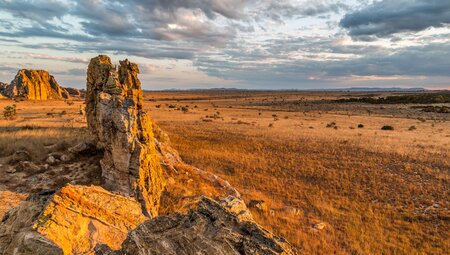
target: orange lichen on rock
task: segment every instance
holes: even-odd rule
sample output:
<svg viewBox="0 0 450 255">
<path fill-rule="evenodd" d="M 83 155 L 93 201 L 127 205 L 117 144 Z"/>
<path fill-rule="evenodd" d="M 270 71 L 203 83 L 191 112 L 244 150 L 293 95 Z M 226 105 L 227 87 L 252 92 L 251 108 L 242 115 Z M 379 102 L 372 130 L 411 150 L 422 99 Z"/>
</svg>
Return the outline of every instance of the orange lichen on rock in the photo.
<svg viewBox="0 0 450 255">
<path fill-rule="evenodd" d="M 6 212 L 12 208 L 16 207 L 19 204 L 27 198 L 26 194 L 17 193 L 9 191 L 0 191 L 0 202 L 1 200 L 0 207 L 0 220 Z"/>
<path fill-rule="evenodd" d="M 141 205 L 133 199 L 111 193 L 98 186 L 78 186 L 68 185 L 55 194 L 45 208 L 34 226 L 38 232 L 62 248 L 65 254 L 91 254 L 96 244 L 104 244 L 114 249 L 119 249 L 128 232 L 136 227 L 147 219 L 143 214 L 141 209 Z"/>
</svg>

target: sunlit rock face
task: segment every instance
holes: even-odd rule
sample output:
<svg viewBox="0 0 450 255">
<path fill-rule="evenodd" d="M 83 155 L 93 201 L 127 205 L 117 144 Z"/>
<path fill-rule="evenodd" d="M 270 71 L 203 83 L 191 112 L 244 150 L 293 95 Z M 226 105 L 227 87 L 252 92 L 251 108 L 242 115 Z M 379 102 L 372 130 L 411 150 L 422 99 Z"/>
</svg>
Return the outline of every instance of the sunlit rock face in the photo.
<svg viewBox="0 0 450 255">
<path fill-rule="evenodd" d="M 273 254 L 296 254 L 289 244 L 282 238 L 277 237 L 263 229 L 250 219 L 247 220 L 240 217 L 211 199 L 202 197 L 198 203 L 185 215 L 179 214 L 173 214 L 165 216 L 161 216 L 153 220 L 147 221 L 134 230 L 129 233 L 120 250 L 114 251 L 105 246 L 100 245 L 96 247 L 96 255 L 124 255 L 128 254 L 139 255 L 156 254 L 154 255 L 199 254 L 216 254 L 220 255 L 237 254 L 262 254 L 266 255 Z"/>
<path fill-rule="evenodd" d="M 48 100 L 52 99 L 57 100 L 67 99 L 70 97 L 69 93 L 56 82 L 55 78 L 46 71 L 42 70 L 31 70 L 23 69 L 19 70 L 13 81 L 10 84 L 3 92 L 4 95 L 10 98 L 21 98 L 33 100 Z"/>
<path fill-rule="evenodd" d="M 136 227 L 147 219 L 143 214 L 139 203 L 133 199 L 111 193 L 98 186 L 78 186 L 68 185 L 56 193 L 46 205 L 33 227 L 42 235 L 63 249 L 64 254 L 91 254 L 96 244 L 104 244 L 114 249 L 119 249 L 128 232 Z"/>
<path fill-rule="evenodd" d="M 104 150 L 104 157 L 101 162 L 102 168 L 102 176 L 105 182 L 105 187 L 110 190 L 126 196 L 133 197 L 142 204 L 144 212 L 151 216 L 157 216 L 160 203 L 160 196 L 164 186 L 163 175 L 154 141 L 151 121 L 143 109 L 143 96 L 140 82 L 137 76 L 139 72 L 137 65 L 126 60 L 120 61 L 120 65 L 116 70 L 109 57 L 101 55 L 92 59 L 89 65 L 87 75 L 86 111 L 88 126 L 97 139 L 97 146 Z"/>
</svg>

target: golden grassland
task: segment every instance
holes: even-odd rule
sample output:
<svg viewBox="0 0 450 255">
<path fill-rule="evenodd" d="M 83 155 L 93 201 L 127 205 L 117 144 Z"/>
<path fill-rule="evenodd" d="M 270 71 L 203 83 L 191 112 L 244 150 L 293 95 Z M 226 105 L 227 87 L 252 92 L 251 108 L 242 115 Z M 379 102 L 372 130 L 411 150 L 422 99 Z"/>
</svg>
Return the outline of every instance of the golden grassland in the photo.
<svg viewBox="0 0 450 255">
<path fill-rule="evenodd" d="M 146 93 L 146 109 L 161 128 L 169 134 L 172 143 L 186 162 L 225 178 L 240 191 L 246 201 L 265 200 L 268 210 L 251 209 L 258 223 L 274 232 L 283 236 L 296 246 L 301 254 L 448 254 L 450 249 L 450 193 L 450 114 L 425 113 L 405 105 L 387 105 L 337 104 L 327 100 L 351 96 L 344 93 L 253 92 L 156 92 Z M 26 149 L 32 152 L 34 160 L 44 160 L 47 146 L 56 143 L 65 148 L 87 137 L 86 122 L 79 112 L 82 101 L 65 102 L 61 101 L 34 101 L 16 102 L 9 100 L 0 100 L 0 108 L 16 103 L 19 116 L 14 120 L 0 120 L 0 159 L 19 149 Z M 394 127 L 394 131 L 384 131 L 380 128 L 386 125 Z M 317 223 L 325 223 L 323 230 L 315 227 Z"/>
<path fill-rule="evenodd" d="M 336 94 L 254 93 L 232 94 L 214 93 L 198 93 L 194 94 L 161 92 L 146 94 L 150 101 L 147 107 L 161 128 L 169 133 L 172 143 L 188 163 L 217 174 L 226 179 L 241 192 L 246 202 L 255 199 L 265 201 L 270 209 L 265 211 L 252 210 L 257 222 L 278 234 L 283 235 L 304 254 L 448 254 L 450 233 L 449 195 L 450 145 L 450 125 L 448 114 L 427 115 L 404 106 L 376 106 L 320 104 L 314 105 L 313 100 L 336 98 Z M 381 131 L 383 125 L 392 125 L 395 131 Z M 325 223 L 326 227 L 320 231 L 313 227 L 318 223 Z M 299 106 L 295 104 L 298 98 L 303 98 L 303 103 Z"/>
</svg>

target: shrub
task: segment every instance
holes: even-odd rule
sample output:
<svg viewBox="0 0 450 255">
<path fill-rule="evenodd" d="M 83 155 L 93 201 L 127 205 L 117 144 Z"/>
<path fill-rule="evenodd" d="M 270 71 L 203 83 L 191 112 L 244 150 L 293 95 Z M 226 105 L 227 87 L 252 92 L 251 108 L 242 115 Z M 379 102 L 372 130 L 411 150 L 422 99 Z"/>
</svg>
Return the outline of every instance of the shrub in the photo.
<svg viewBox="0 0 450 255">
<path fill-rule="evenodd" d="M 418 129 L 414 126 L 410 126 L 408 130 L 411 131 Z"/>
<path fill-rule="evenodd" d="M 10 120 L 14 119 L 17 114 L 17 112 L 16 105 L 14 104 L 10 106 L 7 106 L 4 108 L 3 115 L 5 119 L 9 119 Z"/>
<path fill-rule="evenodd" d="M 356 127 L 360 128 L 364 128 L 364 125 L 362 124 L 358 124 L 358 126 Z"/>
<path fill-rule="evenodd" d="M 332 122 L 330 123 L 329 123 L 325 126 L 328 128 L 336 128 L 337 127 L 336 122 Z"/>
<path fill-rule="evenodd" d="M 380 129 L 383 130 L 387 130 L 391 131 L 394 130 L 394 127 L 387 125 L 384 126 Z"/>
<path fill-rule="evenodd" d="M 183 106 L 182 105 L 181 110 L 183 113 L 187 113 L 189 110 L 187 107 Z"/>
</svg>

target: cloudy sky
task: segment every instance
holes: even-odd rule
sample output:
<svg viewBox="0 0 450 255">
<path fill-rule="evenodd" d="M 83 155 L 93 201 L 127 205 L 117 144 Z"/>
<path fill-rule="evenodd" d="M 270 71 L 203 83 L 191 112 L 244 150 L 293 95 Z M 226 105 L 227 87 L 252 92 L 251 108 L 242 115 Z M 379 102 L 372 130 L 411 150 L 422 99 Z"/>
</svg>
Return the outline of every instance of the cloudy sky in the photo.
<svg viewBox="0 0 450 255">
<path fill-rule="evenodd" d="M 204 0 L 131 0 L 125 1 L 103 0 L 0 0 L 0 81 L 9 83 L 20 68 L 43 69 L 50 71 L 63 86 L 84 88 L 86 69 L 89 59 L 99 54 L 109 54 L 115 62 L 126 57 L 140 65 L 141 73 L 140 77 L 145 89 L 196 88 L 212 88 L 216 87 L 274 89 L 301 89 L 359 87 L 403 87 L 450 88 L 450 0 L 444 0 Z"/>
</svg>

